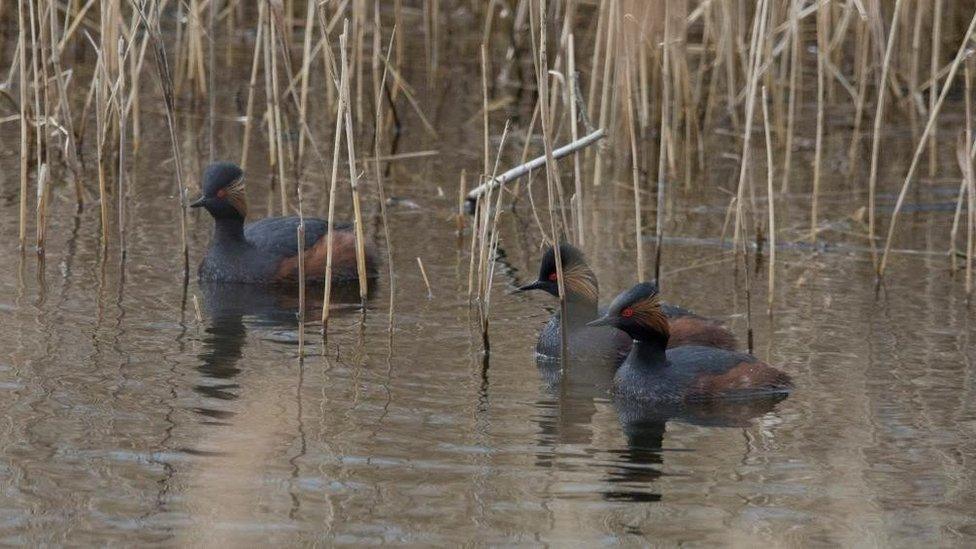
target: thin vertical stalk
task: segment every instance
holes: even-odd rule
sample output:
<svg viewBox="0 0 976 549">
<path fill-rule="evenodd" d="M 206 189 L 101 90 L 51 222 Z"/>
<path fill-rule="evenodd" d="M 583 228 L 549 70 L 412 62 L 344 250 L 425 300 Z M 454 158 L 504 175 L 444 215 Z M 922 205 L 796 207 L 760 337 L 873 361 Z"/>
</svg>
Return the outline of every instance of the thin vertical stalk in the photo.
<svg viewBox="0 0 976 549">
<path fill-rule="evenodd" d="M 670 49 L 671 31 L 671 16 L 669 12 L 668 3 L 664 5 L 664 30 L 663 45 L 661 51 L 662 77 L 661 94 L 662 92 L 661 111 L 657 180 L 657 198 L 655 218 L 655 251 L 654 278 L 660 284 L 660 277 L 662 256 L 665 207 L 666 180 L 668 176 L 666 159 L 671 140 L 671 122 L 672 118 L 670 93 L 671 87 L 671 53 Z M 642 253 L 639 253 L 638 281 L 644 281 L 644 267 L 642 259 Z M 637 168 L 636 159 L 633 168 L 635 197 L 638 193 L 637 182 Z M 632 154 L 636 155 L 636 144 L 632 143 Z M 638 223 L 642 220 L 638 214 L 637 219 Z"/>
<path fill-rule="evenodd" d="M 24 14 L 24 3 L 29 0 L 18 0 L 18 47 L 20 118 L 20 191 L 19 224 L 19 246 L 21 251 L 26 250 L 27 232 L 27 206 L 29 150 L 27 83 L 26 42 L 26 26 Z"/>
<path fill-rule="evenodd" d="M 632 179 L 635 221 L 635 242 L 637 254 L 637 279 L 639 283 L 645 280 L 645 265 L 643 247 L 642 225 L 643 225 L 640 194 L 639 162 L 635 127 L 636 123 L 633 104 L 634 103 L 632 66 L 630 48 L 626 47 L 625 61 L 626 79 L 626 105 L 627 123 L 631 157 Z M 658 247 L 656 251 L 655 280 L 659 278 L 660 253 Z M 659 221 L 662 216 L 662 211 L 658 210 L 656 214 Z M 659 180 L 658 189 L 659 193 L 663 190 Z M 665 143 L 663 134 L 660 142 Z M 656 245 L 661 246 L 659 237 Z M 663 145 L 661 159 L 663 161 Z M 662 224 L 658 223 L 659 230 Z"/>
<path fill-rule="evenodd" d="M 302 63 L 300 78 L 299 135 L 297 166 L 296 172 L 300 174 L 302 169 L 307 133 L 307 103 L 312 56 L 311 45 L 314 27 L 316 3 L 308 0 L 304 32 Z"/>
<path fill-rule="evenodd" d="M 815 152 L 813 182 L 811 201 L 811 217 L 810 240 L 815 241 L 817 237 L 818 227 L 818 207 L 823 150 L 824 117 L 825 101 L 824 93 L 825 87 L 824 76 L 827 51 L 827 25 L 826 21 L 829 16 L 828 6 L 821 4 L 817 8 L 816 20 L 817 24 L 817 116 L 815 142 Z"/>
<path fill-rule="evenodd" d="M 599 117 L 599 128 L 606 128 L 610 109 L 609 105 L 611 92 L 610 87 L 612 78 L 614 78 L 613 70 L 614 66 L 613 57 L 614 33 L 616 20 L 618 16 L 617 2 L 610 2 L 607 15 L 608 19 L 606 41 L 604 52 L 604 60 L 602 88 Z M 593 185 L 602 186 L 603 156 L 596 150 Z"/>
<path fill-rule="evenodd" d="M 887 234 L 884 251 L 878 269 L 878 276 L 882 277 L 886 268 L 888 255 L 890 250 L 898 217 L 904 202 L 910 184 L 916 170 L 926 142 L 936 123 L 942 105 L 950 90 L 960 64 L 964 58 L 971 38 L 976 27 L 976 13 L 974 13 L 966 32 L 957 51 L 939 96 L 929 113 L 929 117 L 904 180 L 893 211 Z"/>
<path fill-rule="evenodd" d="M 354 130 L 351 109 L 347 107 L 350 105 L 350 83 L 347 77 L 345 89 L 341 92 L 346 95 L 346 108 L 344 113 L 348 163 L 350 174 L 350 183 L 352 194 L 356 248 L 357 268 L 361 303 L 365 307 L 366 300 L 368 293 L 368 283 L 366 267 L 365 242 L 360 196 L 358 185 L 358 168 L 356 164 L 354 140 Z M 340 51 L 343 56 L 347 55 L 346 45 L 342 43 Z M 343 58 L 342 63 L 346 64 L 349 60 Z"/>
<path fill-rule="evenodd" d="M 801 59 L 800 55 L 801 39 L 799 28 L 799 13 L 801 5 L 801 0 L 791 0 L 790 16 L 790 30 L 791 52 L 789 86 L 789 94 L 784 159 L 784 164 L 780 192 L 784 194 L 788 192 L 790 176 L 795 128 L 796 110 L 800 93 Z"/>
<path fill-rule="evenodd" d="M 876 192 L 880 146 L 880 137 L 886 96 L 888 73 L 894 48 L 896 30 L 903 0 L 896 0 L 883 60 L 881 72 L 877 87 L 878 93 L 873 129 L 871 160 L 869 176 L 868 214 L 869 240 L 873 251 L 876 245 L 875 239 L 876 225 Z"/>
<path fill-rule="evenodd" d="M 345 49 L 348 24 L 346 24 L 340 37 L 340 46 L 343 51 L 340 73 L 339 88 L 334 141 L 331 176 L 329 190 L 329 196 L 327 222 L 327 244 L 326 263 L 324 277 L 324 296 L 322 312 L 322 334 L 324 339 L 327 333 L 332 283 L 334 242 L 334 222 L 335 200 L 339 167 L 343 124 L 345 111 L 347 107 L 345 94 L 341 91 L 347 88 L 348 70 L 345 61 Z"/>
<path fill-rule="evenodd" d="M 568 54 L 567 59 L 568 67 L 567 82 L 570 113 L 570 127 L 572 140 L 576 141 L 579 137 L 578 120 L 579 115 L 577 105 L 578 96 L 575 57 L 575 46 L 574 33 L 569 33 L 568 38 Z M 583 194 L 581 165 L 579 155 L 573 155 L 573 171 L 574 175 L 576 231 L 577 242 L 581 247 L 585 245 L 585 241 L 583 225 Z"/>
<path fill-rule="evenodd" d="M 932 34 L 931 41 L 930 77 L 931 85 L 929 91 L 929 112 L 934 111 L 938 90 L 938 74 L 940 67 L 940 53 L 942 18 L 943 4 L 942 0 L 933 0 L 934 5 Z M 938 166 L 937 133 L 938 128 L 937 122 L 932 128 L 929 140 L 929 177 L 936 177 Z"/>
<path fill-rule="evenodd" d="M 763 119 L 766 149 L 767 181 L 768 233 L 769 250 L 768 273 L 767 306 L 767 314 L 772 314 L 775 292 L 776 231 L 775 218 L 775 199 L 773 185 L 774 177 L 772 144 L 769 119 L 767 89 L 763 85 L 762 94 Z"/>
<path fill-rule="evenodd" d="M 259 11 L 256 34 L 256 38 L 253 52 L 247 99 L 245 113 L 245 122 L 241 150 L 241 167 L 246 171 L 247 167 L 251 133 L 254 122 L 253 118 L 254 98 L 256 87 L 256 83 L 262 49 L 263 45 L 266 14 L 266 2 L 259 2 L 258 7 Z"/>
</svg>

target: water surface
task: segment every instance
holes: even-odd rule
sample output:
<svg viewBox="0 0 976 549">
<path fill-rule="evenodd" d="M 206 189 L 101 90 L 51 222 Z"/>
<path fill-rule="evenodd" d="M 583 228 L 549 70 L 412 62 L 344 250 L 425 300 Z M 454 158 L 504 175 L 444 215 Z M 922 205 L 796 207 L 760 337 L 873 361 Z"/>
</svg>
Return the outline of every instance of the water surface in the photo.
<svg viewBox="0 0 976 549">
<path fill-rule="evenodd" d="M 755 353 L 793 375 L 797 389 L 786 401 L 716 406 L 690 411 L 636 409 L 615 403 L 606 392 L 606 378 L 580 370 L 558 375 L 535 364 L 533 343 L 555 303 L 548 296 L 508 294 L 536 273 L 541 235 L 525 198 L 504 213 L 491 309 L 491 354 L 485 358 L 468 292 L 468 241 L 455 235 L 455 192 L 461 168 L 477 173 L 481 151 L 477 68 L 460 63 L 424 101 L 440 137 L 427 136 L 418 120 L 405 113 L 401 151 L 439 150 L 438 155 L 396 162 L 387 180 L 388 193 L 403 199 L 390 208 L 395 289 L 390 320 L 390 283 L 383 268 L 363 312 L 353 292 L 341 295 L 324 345 L 314 324 L 307 327 L 308 357 L 299 361 L 295 292 L 182 283 L 169 145 L 159 112 L 147 113 L 147 141 L 132 165 L 127 219 L 128 251 L 122 266 L 116 241 L 101 251 L 97 205 L 75 214 L 67 186 L 56 189 L 46 258 L 17 255 L 17 157 L 0 157 L 0 232 L 8 257 L 0 266 L 0 539 L 5 543 L 296 543 L 323 540 L 329 543 L 593 545 L 603 543 L 971 545 L 976 541 L 976 352 L 970 339 L 975 319 L 958 278 L 951 278 L 945 253 L 957 180 L 951 169 L 913 190 L 885 284 L 876 287 L 870 248 L 855 210 L 864 203 L 865 169 L 847 173 L 843 121 L 829 135 L 819 246 L 807 246 L 811 149 L 798 150 L 791 194 L 778 203 L 777 283 L 772 315 L 766 315 L 766 254 L 750 287 Z M 717 135 L 707 152 L 708 169 L 692 177 L 693 193 L 672 184 L 661 281 L 667 300 L 724 320 L 746 341 L 746 280 L 736 276 L 723 225 L 737 166 L 734 141 Z M 636 251 L 626 142 L 614 141 L 605 153 L 618 162 L 602 188 L 587 187 L 585 246 L 606 298 L 636 281 Z M 247 177 L 254 218 L 280 210 L 260 141 Z M 889 212 L 912 140 L 903 129 L 888 134 L 881 210 Z M 200 114 L 189 105 L 182 119 L 192 179 L 205 161 Z M 220 104 L 219 155 L 237 158 L 241 129 L 229 96 Z M 324 171 L 314 167 L 305 177 L 307 214 L 324 215 Z M 195 211 L 188 217 L 194 265 L 208 242 L 211 220 Z M 378 206 L 371 190 L 365 199 L 367 232 L 385 254 Z M 526 123 L 532 107 L 526 98 L 492 114 L 498 134 L 507 115 Z M 432 285 L 430 300 L 415 259 L 421 257 Z M 647 194 L 644 221 L 649 235 L 655 217 Z M 4 150 L 16 150 L 16 138 L 6 133 Z M 537 179 L 531 186 L 541 201 L 545 190 Z M 338 209 L 348 216 L 349 198 L 344 194 Z"/>
</svg>

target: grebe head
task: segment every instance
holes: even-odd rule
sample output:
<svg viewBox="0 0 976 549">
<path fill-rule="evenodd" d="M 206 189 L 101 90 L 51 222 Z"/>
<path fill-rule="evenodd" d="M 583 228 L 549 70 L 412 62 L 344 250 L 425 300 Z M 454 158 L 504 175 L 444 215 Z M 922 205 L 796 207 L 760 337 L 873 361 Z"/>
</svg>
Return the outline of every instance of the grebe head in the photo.
<svg viewBox="0 0 976 549">
<path fill-rule="evenodd" d="M 206 167 L 202 179 L 202 196 L 189 205 L 193 207 L 205 207 L 215 219 L 229 218 L 243 220 L 247 213 L 247 207 L 243 181 L 244 173 L 239 166 L 230 162 L 215 162 Z"/>
<path fill-rule="evenodd" d="M 595 275 L 588 265 L 582 252 L 571 245 L 564 243 L 559 245 L 559 250 L 562 267 L 564 286 L 569 300 L 584 301 L 595 303 L 598 301 L 598 283 Z M 555 250 L 550 246 L 544 254 L 541 264 L 538 280 L 519 288 L 518 291 L 537 290 L 542 290 L 558 298 L 558 280 Z"/>
<path fill-rule="evenodd" d="M 657 285 L 645 282 L 638 284 L 623 292 L 615 298 L 604 316 L 589 323 L 588 326 L 613 326 L 625 332 L 634 339 L 640 341 L 654 341 L 666 343 L 669 337 L 669 326 L 667 318 L 661 309 Z"/>
</svg>

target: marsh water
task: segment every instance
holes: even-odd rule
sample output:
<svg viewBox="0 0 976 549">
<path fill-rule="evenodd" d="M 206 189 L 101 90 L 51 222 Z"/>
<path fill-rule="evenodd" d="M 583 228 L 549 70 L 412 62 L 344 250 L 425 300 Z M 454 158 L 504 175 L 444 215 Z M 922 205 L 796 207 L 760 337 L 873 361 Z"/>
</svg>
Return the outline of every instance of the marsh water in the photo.
<svg viewBox="0 0 976 549">
<path fill-rule="evenodd" d="M 375 192 L 365 196 L 367 233 L 384 256 L 392 243 L 393 311 L 385 258 L 364 312 L 354 292 L 340 291 L 325 344 L 315 323 L 307 326 L 307 357 L 299 361 L 296 291 L 183 283 L 172 160 L 162 113 L 147 109 L 143 143 L 128 172 L 126 260 L 121 264 L 117 238 L 102 252 L 96 203 L 76 214 L 67 182 L 55 186 L 46 255 L 17 255 L 17 142 L 14 134 L 2 134 L 0 230 L 5 253 L 0 276 L 0 543 L 244 543 L 580 545 L 611 543 L 926 545 L 976 544 L 976 352 L 970 338 L 976 319 L 959 277 L 951 276 L 946 250 L 959 180 L 952 153 L 961 105 L 948 105 L 940 170 L 913 186 L 884 284 L 878 287 L 859 209 L 866 204 L 866 166 L 847 170 L 848 118 L 839 114 L 829 127 L 818 245 L 808 246 L 811 146 L 800 140 L 790 190 L 777 204 L 776 288 L 771 315 L 766 313 L 767 252 L 757 259 L 750 293 L 755 354 L 791 374 L 797 389 L 786 400 L 682 410 L 635 410 L 611 399 L 600 376 L 570 369 L 560 378 L 534 362 L 534 340 L 556 303 L 547 296 L 509 293 L 535 275 L 542 238 L 525 195 L 501 217 L 500 248 L 491 301 L 490 354 L 484 355 L 475 311 L 468 299 L 469 240 L 456 235 L 457 186 L 461 168 L 477 174 L 482 159 L 478 66 L 458 61 L 428 88 L 420 75 L 413 82 L 438 135 L 430 135 L 404 105 L 400 152 L 438 151 L 393 162 L 386 181 L 392 242 L 385 242 Z M 707 142 L 706 170 L 670 185 L 661 283 L 666 300 L 725 321 L 746 342 L 746 282 L 735 274 L 725 222 L 741 152 L 738 139 L 717 134 Z M 637 279 L 628 144 L 617 137 L 602 150 L 615 164 L 601 188 L 585 187 L 585 247 L 606 301 Z M 218 102 L 217 155 L 237 159 L 242 126 L 235 118 L 249 58 L 243 46 L 226 72 L 231 84 Z M 886 131 L 879 203 L 884 227 L 914 143 L 908 127 Z M 262 142 L 255 145 L 247 179 L 252 218 L 281 213 Z M 186 102 L 180 121 L 193 194 L 206 154 L 204 109 Z M 306 215 L 325 215 L 326 171 L 314 166 L 304 175 Z M 493 111 L 494 147 L 506 117 L 517 117 L 522 131 L 533 110 L 530 96 Z M 212 221 L 195 211 L 189 217 L 192 270 L 208 242 Z M 645 235 L 653 233 L 652 194 L 644 195 Z M 416 259 L 421 258 L 432 287 L 429 296 Z M 545 189 L 538 179 L 531 185 L 541 200 Z M 310 296 L 312 319 L 321 300 Z M 348 194 L 338 207 L 348 217 Z M 363 144 L 372 137 L 363 121 Z M 518 163 L 513 149 L 503 162 Z"/>
</svg>

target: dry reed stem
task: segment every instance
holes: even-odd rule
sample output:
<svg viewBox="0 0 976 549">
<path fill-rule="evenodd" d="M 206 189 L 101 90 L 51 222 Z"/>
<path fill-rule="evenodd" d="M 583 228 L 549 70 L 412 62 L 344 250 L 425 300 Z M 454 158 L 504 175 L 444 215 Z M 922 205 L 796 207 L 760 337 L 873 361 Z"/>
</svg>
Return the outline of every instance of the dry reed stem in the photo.
<svg viewBox="0 0 976 549">
<path fill-rule="evenodd" d="M 631 63 L 631 54 L 628 46 L 625 59 L 626 95 L 626 120 L 630 146 L 635 225 L 635 235 L 637 274 L 637 282 L 645 282 L 645 267 L 642 230 L 643 225 L 640 192 L 639 162 L 637 144 L 634 109 L 633 79 Z M 655 273 L 655 279 L 658 280 L 660 261 L 660 234 L 658 234 L 656 254 Z M 661 143 L 661 154 L 659 158 L 663 163 L 665 136 L 662 130 Z M 662 216 L 664 211 L 658 210 L 656 215 L 659 220 Z M 662 184 L 659 180 L 658 190 L 659 196 L 662 191 Z M 666 118 L 662 113 L 662 126 L 666 124 Z M 659 230 L 662 225 L 658 223 Z"/>
<path fill-rule="evenodd" d="M 971 132 L 971 121 L 969 109 L 970 99 L 966 97 L 967 130 L 959 135 L 956 148 L 956 159 L 962 175 L 958 192 L 956 206 L 950 231 L 950 242 L 948 252 L 950 263 L 950 272 L 954 275 L 957 271 L 957 254 L 959 254 L 956 244 L 960 220 L 962 214 L 964 201 L 967 197 L 969 173 L 972 162 L 969 155 L 972 148 L 969 144 Z M 968 62 L 966 68 L 966 77 L 970 78 Z M 967 214 L 967 231 L 968 229 L 968 212 Z"/>
<path fill-rule="evenodd" d="M 425 269 L 422 261 L 419 255 L 416 259 L 419 268 L 424 282 L 426 287 L 427 293 L 427 298 L 432 300 L 433 296 L 432 291 L 429 279 Z"/>
<path fill-rule="evenodd" d="M 284 149 L 281 107 L 278 72 L 277 37 L 278 31 L 283 32 L 283 29 L 279 29 L 279 20 L 274 13 L 270 13 L 268 39 L 266 50 L 270 55 L 270 67 L 266 67 L 270 73 L 271 97 L 271 110 L 269 114 L 274 122 L 268 125 L 273 126 L 273 135 L 275 155 L 273 166 L 277 171 L 278 182 L 281 202 L 281 215 L 289 215 L 287 182 L 285 174 L 285 164 L 286 158 Z M 282 50 L 283 55 L 287 58 L 287 50 Z M 269 5 L 269 11 L 274 7 Z"/>
<path fill-rule="evenodd" d="M 848 154 L 848 169 L 852 173 L 856 166 L 860 141 L 861 128 L 866 100 L 868 77 L 868 66 L 870 50 L 870 36 L 866 23 L 858 22 L 858 31 L 857 60 L 855 79 L 858 84 L 853 126 Z"/>
<path fill-rule="evenodd" d="M 607 13 L 608 20 L 604 60 L 599 118 L 599 128 L 606 128 L 608 123 L 611 79 L 614 77 L 613 72 L 614 65 L 611 61 L 612 55 L 615 25 L 618 15 L 617 2 L 610 2 Z M 596 151 L 593 186 L 601 186 L 602 182 L 603 156 Z"/>
<path fill-rule="evenodd" d="M 561 188 L 558 169 L 553 153 L 551 123 L 549 118 L 548 91 L 547 19 L 546 0 L 538 0 L 539 7 L 538 16 L 539 41 L 537 46 L 535 39 L 535 32 L 530 27 L 534 54 L 532 58 L 536 60 L 536 84 L 539 91 L 539 116 L 546 161 L 547 196 L 551 234 L 553 238 L 553 245 L 557 274 L 557 284 L 560 304 L 561 318 L 568 319 L 565 284 L 560 247 L 561 236 L 566 227 L 562 227 L 562 232 L 557 226 L 557 220 L 555 199 L 557 188 Z M 567 330 L 560 329 L 561 347 L 561 362 L 564 367 L 568 366 L 568 349 Z M 560 202 L 558 206 L 560 212 L 564 211 L 564 204 Z M 530 9 L 530 26 L 532 20 L 534 11 Z M 596 162 L 600 162 L 599 155 Z"/>
<path fill-rule="evenodd" d="M 759 38 L 764 35 L 768 9 L 768 0 L 761 0 L 757 8 L 753 25 L 753 37 L 749 50 L 749 64 L 750 68 L 746 100 L 746 112 L 745 127 L 743 135 L 743 145 L 736 197 L 735 222 L 733 230 L 734 249 L 738 250 L 738 239 L 741 233 L 739 229 L 742 225 L 744 192 L 748 175 L 750 158 L 752 130 L 758 83 L 762 62 L 759 44 Z"/>
<path fill-rule="evenodd" d="M 359 285 L 359 292 L 362 305 L 365 307 L 368 290 L 368 280 L 366 267 L 365 241 L 360 196 L 358 185 L 358 171 L 355 158 L 354 130 L 351 109 L 347 108 L 351 104 L 349 79 L 347 78 L 345 87 L 342 91 L 346 96 L 346 107 L 344 114 L 348 162 L 352 195 L 356 249 L 357 269 Z M 346 44 L 342 44 L 340 49 L 342 57 L 347 55 Z M 343 58 L 341 63 L 346 64 L 348 59 Z"/>
<path fill-rule="evenodd" d="M 938 74 L 940 67 L 940 48 L 941 42 L 942 8 L 943 4 L 942 0 L 933 0 L 934 4 L 933 17 L 933 26 L 931 40 L 931 57 L 930 61 L 931 79 L 932 84 L 929 90 L 929 112 L 934 112 L 938 86 Z M 937 135 L 938 124 L 932 127 L 929 139 L 929 177 L 935 177 L 938 166 Z"/>
<path fill-rule="evenodd" d="M 567 58 L 568 74 L 568 100 L 570 111 L 570 130 L 573 143 L 579 139 L 577 100 L 578 102 L 575 56 L 575 36 L 571 32 L 568 36 L 568 54 Z M 573 198 L 575 202 L 576 232 L 576 240 L 579 246 L 585 246 L 585 241 L 583 223 L 584 214 L 583 209 L 583 194 L 581 164 L 579 157 L 574 154 L 573 161 L 574 187 L 575 193 Z"/>
<path fill-rule="evenodd" d="M 306 7 L 306 14 L 305 25 L 303 30 L 304 38 L 303 44 L 302 65 L 300 77 L 299 140 L 297 166 L 296 172 L 300 174 L 302 169 L 307 131 L 307 110 L 309 83 L 312 57 L 311 44 L 315 20 L 315 2 L 308 1 Z"/>
<path fill-rule="evenodd" d="M 345 111 L 347 107 L 345 94 L 341 91 L 347 89 L 348 69 L 343 55 L 340 70 L 339 90 L 334 138 L 334 144 L 329 192 L 327 223 L 327 244 L 326 263 L 324 277 L 324 295 L 322 313 L 322 331 L 323 339 L 326 335 L 329 317 L 329 307 L 331 296 L 333 265 L 335 199 L 339 167 L 343 124 Z M 347 28 L 344 28 L 343 33 L 340 37 L 340 49 L 345 50 Z"/>
<path fill-rule="evenodd" d="M 967 46 L 976 27 L 976 12 L 974 14 L 954 58 L 938 99 L 929 113 L 929 117 L 907 173 L 898 196 L 892 215 L 887 234 L 884 251 L 878 269 L 878 276 L 882 277 L 886 268 L 888 255 L 890 250 L 898 217 L 902 207 L 912 178 L 928 138 L 934 128 L 942 105 L 950 90 L 959 66 L 965 57 Z"/>
<path fill-rule="evenodd" d="M 772 143 L 769 120 L 767 88 L 763 85 L 762 92 L 763 122 L 766 148 L 767 182 L 768 232 L 769 250 L 768 273 L 767 306 L 767 314 L 772 314 L 775 291 L 776 230 L 775 221 L 775 199 L 773 186 L 774 174 Z"/>
<path fill-rule="evenodd" d="M 489 335 L 491 292 L 499 239 L 498 223 L 502 209 L 502 200 L 504 193 L 499 190 L 494 208 L 490 229 L 487 222 L 487 214 L 491 204 L 486 200 L 484 216 L 485 222 L 480 233 L 481 251 L 481 257 L 480 264 L 484 270 L 484 276 L 479 272 L 479 308 L 483 347 L 485 353 L 490 353 Z M 498 166 L 508 135 L 509 123 L 507 120 L 501 138 L 493 173 L 497 173 Z"/>
<path fill-rule="evenodd" d="M 878 167 L 880 148 L 880 137 L 883 118 L 886 92 L 888 87 L 886 84 L 891 64 L 891 58 L 894 50 L 895 34 L 903 0 L 896 0 L 890 27 L 891 31 L 886 44 L 881 73 L 878 85 L 878 97 L 876 101 L 876 108 L 873 127 L 871 160 L 869 176 L 869 201 L 868 205 L 869 227 L 868 235 L 872 248 L 876 245 L 875 240 L 876 223 L 875 200 L 878 172 Z"/>
<path fill-rule="evenodd" d="M 465 200 L 470 212 L 481 198 L 481 196 L 496 188 L 522 177 L 546 165 L 547 156 L 543 155 L 515 167 L 491 179 L 468 192 Z M 599 129 L 577 140 L 552 151 L 553 159 L 558 160 L 583 149 L 595 143 L 606 136 L 606 130 Z"/>
<path fill-rule="evenodd" d="M 395 25 L 391 32 L 390 41 L 387 47 L 386 60 L 381 78 L 374 91 L 374 164 L 381 218 L 386 242 L 389 285 L 389 301 L 388 316 L 390 329 L 392 337 L 396 283 L 394 275 L 393 246 L 386 208 L 386 197 L 380 151 L 382 144 L 382 132 L 385 127 L 383 116 L 383 92 L 386 88 L 388 72 L 389 58 L 393 51 L 393 42 L 397 35 L 397 30 Z M 374 74 L 378 69 L 381 52 L 379 43 L 381 26 L 379 16 L 379 0 L 375 0 L 374 7 L 375 18 L 374 23 L 375 27 L 374 52 L 373 58 Z"/>
<path fill-rule="evenodd" d="M 254 94 L 255 94 L 258 70 L 260 65 L 260 60 L 264 39 L 263 35 L 266 23 L 266 6 L 265 2 L 259 2 L 259 13 L 258 17 L 255 43 L 253 52 L 251 69 L 248 87 L 248 93 L 245 111 L 245 122 L 241 150 L 241 160 L 240 162 L 242 169 L 247 170 L 251 134 L 253 123 Z"/>
<path fill-rule="evenodd" d="M 19 85 L 20 107 L 20 180 L 19 231 L 19 247 L 22 252 L 26 249 L 27 233 L 27 208 L 29 145 L 27 100 L 26 27 L 24 13 L 24 3 L 29 0 L 18 0 L 18 43 Z"/>
<path fill-rule="evenodd" d="M 799 100 L 801 71 L 800 62 L 800 48 L 799 13 L 802 0 L 791 0 L 790 17 L 789 21 L 791 50 L 789 94 L 786 136 L 785 140 L 784 163 L 780 192 L 784 194 L 788 192 L 791 168 L 797 104 Z"/>
<path fill-rule="evenodd" d="M 147 31 L 152 37 L 155 63 L 160 86 L 163 96 L 167 123 L 174 157 L 174 161 L 177 179 L 177 195 L 179 199 L 180 209 L 179 221 L 182 253 L 183 257 L 183 274 L 184 284 L 188 282 L 189 272 L 189 263 L 186 222 L 186 189 L 184 184 L 182 160 L 175 115 L 175 102 L 173 81 L 167 59 L 165 47 L 160 33 L 159 22 L 159 5 L 152 3 L 152 19 L 146 13 L 147 2 L 144 0 L 140 6 L 135 6 L 135 0 L 131 0 L 134 9 L 138 9 Z"/>
<path fill-rule="evenodd" d="M 666 160 L 671 139 L 671 122 L 672 118 L 670 93 L 671 81 L 671 58 L 670 51 L 671 29 L 671 17 L 666 3 L 664 9 L 664 36 L 661 51 L 661 64 L 662 68 L 660 136 L 658 155 L 657 186 L 657 199 L 655 217 L 655 250 L 654 279 L 660 284 L 665 208 L 665 194 L 667 174 Z M 634 158 L 632 167 L 634 180 L 635 208 L 638 243 L 638 282 L 644 282 L 644 269 L 643 252 L 640 246 L 642 241 L 641 228 L 642 221 L 640 216 L 638 195 L 638 170 L 636 156 L 636 137 L 631 135 L 631 151 Z M 632 95 L 630 79 L 628 74 L 628 96 Z M 632 119 L 632 108 L 628 97 L 629 114 Z M 631 127 L 631 134 L 635 131 Z"/>
<path fill-rule="evenodd" d="M 827 41 L 827 20 L 829 14 L 827 5 L 819 4 L 816 18 L 817 24 L 817 116 L 815 140 L 815 152 L 813 182 L 813 187 L 811 201 L 811 218 L 810 238 L 811 242 L 816 241 L 818 230 L 818 207 L 823 151 L 824 117 L 825 66 L 827 53 L 826 49 Z"/>
<path fill-rule="evenodd" d="M 976 175 L 973 168 L 973 156 L 976 152 L 973 147 L 972 100 L 972 76 L 971 71 L 972 57 L 971 53 L 966 56 L 965 63 L 965 139 L 963 172 L 964 176 L 963 184 L 965 188 L 967 199 L 967 238 L 965 258 L 966 262 L 965 290 L 968 297 L 972 292 L 972 283 L 974 232 L 976 232 Z M 958 217 L 959 207 L 953 225 L 951 257 L 953 265 L 953 271 L 955 271 L 955 233 L 958 223 Z M 958 206 L 962 207 L 960 199 Z M 960 192 L 961 199 L 963 188 Z"/>
</svg>

